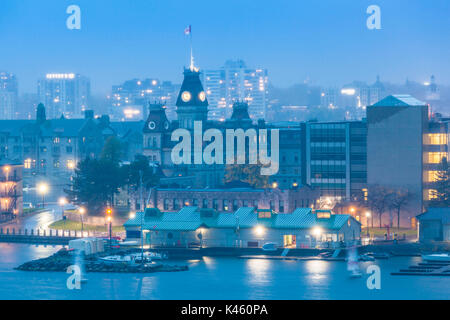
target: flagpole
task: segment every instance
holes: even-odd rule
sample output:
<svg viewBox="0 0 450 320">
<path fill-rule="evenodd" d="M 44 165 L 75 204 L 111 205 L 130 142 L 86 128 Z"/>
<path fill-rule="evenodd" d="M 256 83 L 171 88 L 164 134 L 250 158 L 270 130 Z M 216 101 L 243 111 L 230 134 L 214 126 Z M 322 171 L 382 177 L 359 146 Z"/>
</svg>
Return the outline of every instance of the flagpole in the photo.
<svg viewBox="0 0 450 320">
<path fill-rule="evenodd" d="M 192 34 L 191 26 L 189 26 L 190 45 L 190 52 L 191 56 L 190 67 L 191 71 L 194 71 L 195 66 L 194 65 L 193 47 Z"/>
</svg>

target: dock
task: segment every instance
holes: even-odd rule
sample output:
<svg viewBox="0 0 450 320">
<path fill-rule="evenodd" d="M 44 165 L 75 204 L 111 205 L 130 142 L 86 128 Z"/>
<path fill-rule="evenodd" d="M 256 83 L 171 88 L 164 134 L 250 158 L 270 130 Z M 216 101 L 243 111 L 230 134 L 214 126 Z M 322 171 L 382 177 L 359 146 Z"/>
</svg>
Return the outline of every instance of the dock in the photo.
<svg viewBox="0 0 450 320">
<path fill-rule="evenodd" d="M 345 258 L 331 257 L 327 258 L 315 256 L 308 256 L 310 257 L 302 256 L 280 256 L 260 255 L 243 255 L 245 256 L 240 256 L 237 258 L 242 259 L 255 259 L 274 260 L 278 260 L 309 261 L 319 260 L 322 261 L 345 261 Z"/>
<path fill-rule="evenodd" d="M 450 276 L 450 263 L 446 262 L 423 262 L 415 266 L 411 266 L 407 269 L 402 269 L 398 272 L 394 272 L 390 275 L 399 276 Z"/>
</svg>

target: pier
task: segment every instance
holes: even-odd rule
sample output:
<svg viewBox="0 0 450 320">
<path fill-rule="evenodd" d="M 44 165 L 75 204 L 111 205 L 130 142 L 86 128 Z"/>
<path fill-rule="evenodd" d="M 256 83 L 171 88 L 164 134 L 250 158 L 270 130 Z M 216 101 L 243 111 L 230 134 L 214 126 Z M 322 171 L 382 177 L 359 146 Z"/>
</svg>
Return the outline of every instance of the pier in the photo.
<svg viewBox="0 0 450 320">
<path fill-rule="evenodd" d="M 391 275 L 398 276 L 450 276 L 450 263 L 444 262 L 423 262 L 415 266 L 411 266 L 407 269 L 402 269 L 398 272 L 391 273 Z"/>
<path fill-rule="evenodd" d="M 68 245 L 69 241 L 80 238 L 85 237 L 94 236 L 89 232 L 70 231 L 54 230 L 43 230 L 25 229 L 5 228 L 7 229 L 0 228 L 0 243 L 15 243 L 38 244 L 64 245 Z"/>
</svg>

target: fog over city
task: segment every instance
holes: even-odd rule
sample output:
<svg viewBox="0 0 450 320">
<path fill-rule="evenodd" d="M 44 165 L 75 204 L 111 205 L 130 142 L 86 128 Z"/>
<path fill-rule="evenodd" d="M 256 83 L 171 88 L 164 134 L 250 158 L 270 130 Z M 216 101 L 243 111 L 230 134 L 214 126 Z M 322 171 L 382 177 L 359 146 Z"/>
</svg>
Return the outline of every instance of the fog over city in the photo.
<svg viewBox="0 0 450 320">
<path fill-rule="evenodd" d="M 341 86 L 356 80 L 373 82 L 378 74 L 385 81 L 402 84 L 408 79 L 422 83 L 434 74 L 439 84 L 450 84 L 449 59 L 450 45 L 446 31 L 450 28 L 448 16 L 450 2 L 443 0 L 433 1 L 433 7 L 422 1 L 376 1 L 381 8 L 382 30 L 367 30 L 366 25 L 366 10 L 372 1 L 241 1 L 233 0 L 224 2 L 212 1 L 181 2 L 177 1 L 135 1 L 131 2 L 78 0 L 76 4 L 82 8 L 82 28 L 76 31 L 65 29 L 66 9 L 73 1 L 61 1 L 3 0 L 0 5 L 0 38 L 3 44 L 0 53 L 0 69 L 16 74 L 20 81 L 19 92 L 35 92 L 37 79 L 50 72 L 72 72 L 82 74 L 92 79 L 92 93 L 109 94 L 111 86 L 127 79 L 153 77 L 181 83 L 182 68 L 189 64 L 189 43 L 183 35 L 184 27 L 192 25 L 194 52 L 199 68 L 212 68 L 220 66 L 228 59 L 243 59 L 250 66 L 267 68 L 270 73 L 270 82 L 277 87 L 286 87 L 306 81 L 323 86 Z"/>
</svg>

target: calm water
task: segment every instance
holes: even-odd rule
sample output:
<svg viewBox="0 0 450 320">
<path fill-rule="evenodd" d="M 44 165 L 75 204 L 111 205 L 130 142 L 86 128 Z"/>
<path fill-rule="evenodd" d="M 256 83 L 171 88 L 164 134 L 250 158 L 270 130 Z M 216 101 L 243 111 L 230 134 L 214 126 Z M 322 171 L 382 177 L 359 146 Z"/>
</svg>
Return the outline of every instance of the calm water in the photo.
<svg viewBox="0 0 450 320">
<path fill-rule="evenodd" d="M 381 267 L 382 277 L 381 290 L 368 290 L 366 286 L 367 275 L 359 279 L 348 279 L 345 262 L 310 261 L 306 262 L 258 260 L 243 260 L 228 258 L 207 258 L 195 261 L 179 261 L 170 263 L 187 263 L 190 267 L 189 272 L 169 273 L 160 273 L 142 276 L 128 274 L 87 274 L 88 283 L 84 284 L 81 291 L 71 291 L 66 288 L 67 275 L 63 273 L 33 273 L 15 271 L 11 269 L 27 261 L 47 256 L 57 251 L 59 247 L 12 244 L 0 244 L 0 299 L 224 299 L 370 299 L 450 299 L 450 277 L 394 277 L 389 273 L 419 262 L 421 258 L 396 258 L 374 262 Z M 360 264 L 365 268 L 371 263 Z"/>
</svg>

